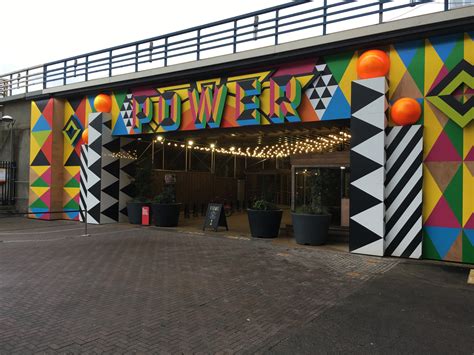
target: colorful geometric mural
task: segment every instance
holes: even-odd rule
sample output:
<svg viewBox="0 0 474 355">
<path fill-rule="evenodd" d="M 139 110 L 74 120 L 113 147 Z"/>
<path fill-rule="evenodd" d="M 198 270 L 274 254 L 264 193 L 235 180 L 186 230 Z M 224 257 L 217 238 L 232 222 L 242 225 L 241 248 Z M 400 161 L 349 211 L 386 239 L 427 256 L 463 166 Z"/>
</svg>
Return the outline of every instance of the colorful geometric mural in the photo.
<svg viewBox="0 0 474 355">
<path fill-rule="evenodd" d="M 412 98 L 420 102 L 423 112 L 417 123 L 423 127 L 423 256 L 427 258 L 474 263 L 474 198 L 474 150 L 474 51 L 473 32 L 397 43 L 379 48 L 387 53 L 390 59 L 388 98 L 390 104 L 401 98 Z M 210 129 L 351 118 L 351 113 L 361 102 L 353 102 L 351 85 L 357 78 L 357 60 L 362 52 L 357 51 L 326 56 L 254 70 L 244 74 L 234 74 L 162 88 L 159 84 L 141 88 L 127 88 L 111 93 L 112 102 L 111 119 L 106 128 L 112 130 L 112 135 L 130 139 L 135 134 L 140 134 L 186 130 Z M 81 133 L 87 126 L 86 118 L 93 110 L 92 98 L 65 101 L 61 125 L 64 147 L 62 193 L 62 208 L 72 210 L 78 208 L 80 201 L 80 164 L 82 143 Z M 32 102 L 31 192 L 30 204 L 40 218 L 44 217 L 41 213 L 51 208 L 49 192 L 51 186 L 51 131 L 52 110 L 47 101 Z M 122 183 L 122 174 L 128 182 L 131 176 L 120 169 L 120 195 L 129 182 Z M 78 219 L 78 213 L 67 211 L 63 218 Z M 115 201 L 117 181 L 113 180 L 111 191 Z M 119 210 L 125 212 L 124 202 L 119 198 Z M 116 202 L 113 202 L 113 217 L 115 221 Z M 113 176 L 118 177 L 115 168 Z"/>
<path fill-rule="evenodd" d="M 423 257 L 432 259 L 474 263 L 474 202 L 473 179 L 474 141 L 474 95 L 474 48 L 472 34 L 456 35 L 426 40 L 425 85 L 424 124 L 425 131 L 424 148 L 424 199 L 423 220 L 424 224 L 423 245 Z"/>
<path fill-rule="evenodd" d="M 30 216 L 31 217 L 42 219 L 51 219 L 51 215 L 44 212 L 49 212 L 51 207 L 51 190 L 52 174 L 51 170 L 52 154 L 52 149 L 53 103 L 53 99 L 45 99 L 32 102 L 31 107 L 31 121 L 30 144 L 30 170 L 29 211 L 35 214 Z"/>
</svg>

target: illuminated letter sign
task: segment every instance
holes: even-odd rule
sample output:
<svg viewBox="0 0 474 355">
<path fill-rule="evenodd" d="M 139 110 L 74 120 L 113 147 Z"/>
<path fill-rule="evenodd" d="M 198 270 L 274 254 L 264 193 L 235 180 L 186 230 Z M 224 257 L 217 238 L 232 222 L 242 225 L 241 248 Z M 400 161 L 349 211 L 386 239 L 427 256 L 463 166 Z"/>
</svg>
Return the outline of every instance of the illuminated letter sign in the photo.
<svg viewBox="0 0 474 355">
<path fill-rule="evenodd" d="M 261 93 L 261 83 L 256 79 L 252 80 L 242 81 L 236 83 L 236 91 L 235 95 L 236 99 L 236 104 L 235 117 L 240 126 L 249 125 L 256 125 L 260 124 L 260 101 L 259 96 Z"/>
<path fill-rule="evenodd" d="M 204 87 L 200 96 L 197 90 L 195 89 L 188 91 L 188 95 L 190 103 L 191 114 L 195 123 L 195 127 L 198 129 L 204 129 L 207 123 L 210 128 L 216 128 L 220 127 L 223 112 L 225 105 L 227 93 L 227 86 L 222 85 L 214 87 L 213 91 L 211 87 Z"/>
<path fill-rule="evenodd" d="M 301 85 L 297 79 L 293 76 L 280 76 L 282 77 L 270 78 L 270 113 L 269 118 L 272 123 L 282 123 L 286 120 L 289 122 L 300 122 L 301 120 L 298 114 L 297 109 L 301 102 L 301 92 L 302 90 Z"/>
</svg>

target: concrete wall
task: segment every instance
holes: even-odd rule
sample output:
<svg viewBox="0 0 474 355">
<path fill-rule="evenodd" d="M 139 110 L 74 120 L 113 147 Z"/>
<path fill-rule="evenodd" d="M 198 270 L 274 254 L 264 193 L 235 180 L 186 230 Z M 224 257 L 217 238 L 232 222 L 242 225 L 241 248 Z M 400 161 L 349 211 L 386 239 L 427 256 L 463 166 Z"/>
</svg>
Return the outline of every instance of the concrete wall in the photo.
<svg viewBox="0 0 474 355">
<path fill-rule="evenodd" d="M 4 103 L 0 110 L 0 115 L 10 115 L 15 119 L 15 123 L 13 127 L 14 160 L 17 164 L 16 199 L 17 201 L 16 206 L 19 211 L 27 211 L 28 205 L 29 183 L 29 177 L 30 123 L 30 109 L 31 103 L 28 101 L 15 101 L 17 102 Z M 0 124 L 0 160 L 10 160 L 10 132 L 9 125 L 5 124 Z"/>
</svg>

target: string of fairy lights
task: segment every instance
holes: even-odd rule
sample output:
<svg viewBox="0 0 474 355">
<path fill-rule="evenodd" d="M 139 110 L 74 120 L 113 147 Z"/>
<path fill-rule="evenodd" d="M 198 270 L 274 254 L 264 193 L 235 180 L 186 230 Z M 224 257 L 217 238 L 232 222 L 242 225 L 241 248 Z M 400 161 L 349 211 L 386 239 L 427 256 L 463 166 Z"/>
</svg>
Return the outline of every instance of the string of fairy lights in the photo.
<svg viewBox="0 0 474 355">
<path fill-rule="evenodd" d="M 258 145 L 251 147 L 238 147 L 234 146 L 222 147 L 214 143 L 207 145 L 197 144 L 192 140 L 187 140 L 186 142 L 169 140 L 160 135 L 155 138 L 155 142 L 167 146 L 189 149 L 205 152 L 213 152 L 219 154 L 233 155 L 252 158 L 284 158 L 292 155 L 314 153 L 322 153 L 336 150 L 342 145 L 350 143 L 351 134 L 340 130 L 339 134 L 330 134 L 326 136 L 320 136 L 313 138 L 305 138 L 297 139 L 293 142 L 287 141 L 275 144 L 267 145 Z"/>
<path fill-rule="evenodd" d="M 266 159 L 277 158 L 285 158 L 293 155 L 313 153 L 322 153 L 336 150 L 350 142 L 351 135 L 344 131 L 340 131 L 339 134 L 329 134 L 326 136 L 318 136 L 314 138 L 298 138 L 291 142 L 285 138 L 285 141 L 274 144 L 264 145 L 258 145 L 250 147 L 239 147 L 233 146 L 223 147 L 219 146 L 215 143 L 210 143 L 209 145 L 197 144 L 192 140 L 187 140 L 186 142 L 167 139 L 161 135 L 154 138 L 154 142 L 169 147 L 206 152 L 252 158 L 262 158 Z M 112 157 L 121 159 L 138 160 L 138 150 L 134 149 L 129 151 L 123 151 L 111 154 Z"/>
</svg>

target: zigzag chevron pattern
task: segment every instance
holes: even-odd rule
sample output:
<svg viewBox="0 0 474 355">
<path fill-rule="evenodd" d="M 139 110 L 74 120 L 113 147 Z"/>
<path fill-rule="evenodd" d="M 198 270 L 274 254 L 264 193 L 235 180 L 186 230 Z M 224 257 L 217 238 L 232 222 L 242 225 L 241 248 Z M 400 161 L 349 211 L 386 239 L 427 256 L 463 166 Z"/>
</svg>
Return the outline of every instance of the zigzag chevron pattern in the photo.
<svg viewBox="0 0 474 355">
<path fill-rule="evenodd" d="M 422 187 L 423 137 L 421 124 L 411 126 L 402 126 L 387 128 L 385 145 L 386 151 L 385 208 L 386 233 L 385 238 L 385 255 L 420 259 L 422 250 Z"/>
<path fill-rule="evenodd" d="M 112 127 L 111 115 L 107 114 L 103 114 L 102 129 L 102 164 L 101 177 L 101 206 L 100 211 L 101 215 L 101 219 L 100 223 L 113 223 L 119 221 L 119 185 L 120 163 L 119 159 L 117 155 L 120 151 L 120 138 L 112 136 L 111 125 Z"/>
<path fill-rule="evenodd" d="M 135 159 L 120 158 L 120 167 L 119 190 L 119 222 L 128 222 L 127 211 L 126 203 L 132 199 L 132 195 L 131 188 L 132 177 L 134 173 L 135 165 Z M 136 140 L 128 138 L 122 137 L 120 139 L 120 144 L 121 152 L 123 156 L 127 156 L 130 154 L 128 152 L 133 150 L 136 144 Z"/>
<path fill-rule="evenodd" d="M 353 81 L 352 86 L 351 150 L 350 155 L 351 162 L 350 209 L 350 229 L 349 250 L 354 253 L 383 256 L 384 252 L 384 176 L 385 154 L 384 146 L 385 136 L 385 128 L 387 124 L 386 112 L 388 108 L 388 104 L 386 96 L 388 88 L 385 78 L 374 78 L 370 79 Z"/>
<path fill-rule="evenodd" d="M 90 113 L 88 120 L 89 124 L 88 131 L 88 141 L 87 162 L 88 166 L 87 177 L 87 197 L 86 195 L 88 218 L 88 223 L 95 224 L 100 224 L 101 183 L 102 145 L 102 113 Z"/>
</svg>

